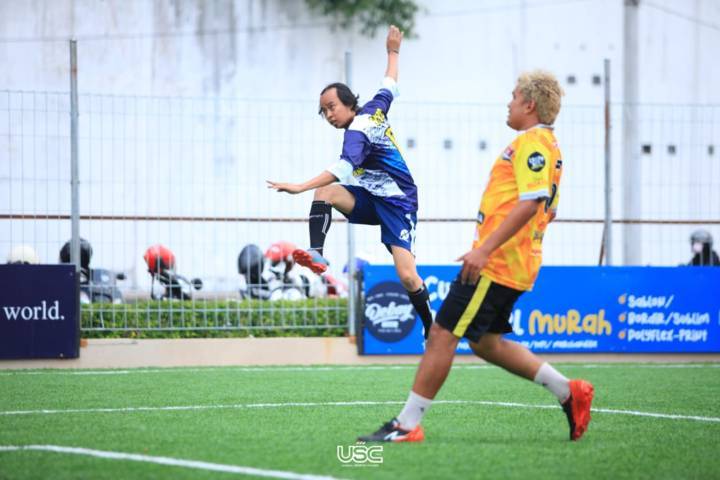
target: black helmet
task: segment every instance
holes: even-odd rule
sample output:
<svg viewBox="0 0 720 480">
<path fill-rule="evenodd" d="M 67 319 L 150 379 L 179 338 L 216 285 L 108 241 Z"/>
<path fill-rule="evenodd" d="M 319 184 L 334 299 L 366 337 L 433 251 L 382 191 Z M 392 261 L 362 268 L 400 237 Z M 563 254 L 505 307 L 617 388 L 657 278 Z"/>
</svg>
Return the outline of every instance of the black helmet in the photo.
<svg viewBox="0 0 720 480">
<path fill-rule="evenodd" d="M 708 231 L 704 230 L 697 230 L 692 233 L 690 237 L 690 241 L 691 245 L 698 243 L 705 245 L 706 243 L 712 249 L 713 241 L 712 235 Z"/>
<path fill-rule="evenodd" d="M 264 258 L 262 250 L 256 244 L 249 244 L 242 249 L 238 257 L 238 270 L 239 274 L 244 275 L 249 284 L 256 284 L 260 283 L 260 276 L 263 270 Z"/>
<path fill-rule="evenodd" d="M 92 255 L 92 248 L 90 244 L 87 240 L 81 238 L 79 239 L 80 247 L 80 264 L 82 269 L 89 269 L 89 266 Z M 61 263 L 71 263 L 71 241 L 67 241 L 60 250 L 59 258 Z"/>
</svg>

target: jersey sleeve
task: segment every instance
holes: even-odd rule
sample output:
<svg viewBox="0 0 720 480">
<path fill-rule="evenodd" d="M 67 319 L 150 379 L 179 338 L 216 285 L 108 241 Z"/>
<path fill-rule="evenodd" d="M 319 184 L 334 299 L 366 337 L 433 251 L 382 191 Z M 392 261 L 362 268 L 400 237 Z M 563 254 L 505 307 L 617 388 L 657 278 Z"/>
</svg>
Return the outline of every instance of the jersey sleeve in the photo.
<svg viewBox="0 0 720 480">
<path fill-rule="evenodd" d="M 520 200 L 534 200 L 551 197 L 551 187 L 552 171 L 555 166 L 550 164 L 551 160 L 550 152 L 540 142 L 522 139 L 517 146 L 515 155 L 512 161 Z"/>
<path fill-rule="evenodd" d="M 378 107 L 384 114 L 388 114 L 392 102 L 398 95 L 398 90 L 397 83 L 391 77 L 384 77 L 381 87 L 373 98 L 363 106 L 363 111 L 373 114 Z"/>
<path fill-rule="evenodd" d="M 349 163 L 353 169 L 360 167 L 370 152 L 371 148 L 370 140 L 362 130 L 349 129 L 345 132 L 342 152 L 339 159 Z"/>
</svg>

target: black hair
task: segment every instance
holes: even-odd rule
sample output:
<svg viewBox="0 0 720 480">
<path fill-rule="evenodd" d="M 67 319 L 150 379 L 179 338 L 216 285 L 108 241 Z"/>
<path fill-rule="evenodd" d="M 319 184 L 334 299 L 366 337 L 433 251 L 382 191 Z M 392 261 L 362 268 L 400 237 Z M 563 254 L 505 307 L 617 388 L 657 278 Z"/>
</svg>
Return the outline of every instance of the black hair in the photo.
<svg viewBox="0 0 720 480">
<path fill-rule="evenodd" d="M 328 84 L 321 92 L 321 96 L 330 89 L 334 88 L 336 89 L 337 95 L 342 104 L 350 108 L 355 112 L 359 111 L 359 95 L 355 95 L 347 85 L 339 82 Z M 318 113 L 322 115 L 322 107 L 320 107 Z"/>
</svg>

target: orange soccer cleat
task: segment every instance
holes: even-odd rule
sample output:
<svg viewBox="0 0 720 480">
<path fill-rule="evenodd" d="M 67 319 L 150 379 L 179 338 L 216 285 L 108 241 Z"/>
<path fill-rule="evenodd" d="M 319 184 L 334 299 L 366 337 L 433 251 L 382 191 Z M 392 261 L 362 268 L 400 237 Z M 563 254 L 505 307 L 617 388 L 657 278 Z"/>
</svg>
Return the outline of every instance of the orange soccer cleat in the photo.
<svg viewBox="0 0 720 480">
<path fill-rule="evenodd" d="M 561 405 L 567 417 L 570 429 L 570 440 L 574 441 L 580 439 L 587 430 L 591 417 L 591 405 L 594 394 L 594 388 L 592 384 L 584 380 L 571 380 L 569 385 L 570 387 L 570 397 Z"/>
<path fill-rule="evenodd" d="M 323 257 L 316 253 L 314 255 L 310 252 L 301 249 L 297 249 L 292 252 L 293 258 L 296 263 L 302 266 L 308 267 L 311 270 L 318 275 L 324 273 L 327 269 L 328 262 Z"/>
</svg>

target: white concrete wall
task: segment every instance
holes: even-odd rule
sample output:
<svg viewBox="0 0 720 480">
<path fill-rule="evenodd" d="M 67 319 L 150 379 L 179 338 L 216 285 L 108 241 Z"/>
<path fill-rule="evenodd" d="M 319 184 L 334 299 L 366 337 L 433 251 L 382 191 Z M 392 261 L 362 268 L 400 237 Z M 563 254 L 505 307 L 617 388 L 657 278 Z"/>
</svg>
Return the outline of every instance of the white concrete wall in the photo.
<svg viewBox="0 0 720 480">
<path fill-rule="evenodd" d="M 35 0 L 0 1 L 0 61 L 6 68 L 0 69 L 0 192 L 0 212 L 68 212 L 67 101 L 43 93 L 30 95 L 1 93 L 6 90 L 67 92 L 69 85 L 67 37 L 78 38 L 81 127 L 82 211 L 101 214 L 243 216 L 305 216 L 311 194 L 293 198 L 267 192 L 264 179 L 302 180 L 321 171 L 339 152 L 340 134 L 324 125 L 315 114 L 316 95 L 326 83 L 344 79 L 344 52 L 352 51 L 352 84 L 365 100 L 373 93 L 385 68 L 384 35 L 372 39 L 328 27 L 330 20 L 309 13 L 302 0 Z M 402 144 L 413 138 L 417 146 L 404 152 L 420 187 L 421 217 L 473 217 L 492 161 L 515 134 L 504 125 L 505 107 L 517 74 L 538 66 L 555 72 L 566 90 L 565 107 L 556 126 L 565 158 L 561 218 L 602 218 L 603 133 L 602 114 L 603 87 L 592 83 L 592 75 L 602 75 L 603 57 L 612 61 L 612 101 L 622 103 L 623 0 L 597 2 L 426 0 L 417 19 L 418 38 L 404 41 L 400 70 L 402 94 L 390 116 Z M 653 144 L 653 154 L 642 156 L 641 209 L 644 219 L 720 219 L 720 116 L 717 108 L 689 108 L 687 104 L 720 104 L 720 68 L 714 54 L 720 35 L 720 1 L 641 1 L 639 13 L 640 102 L 673 104 L 678 107 L 645 107 L 640 118 L 641 142 Z M 170 244 L 187 270 L 217 279 L 217 285 L 232 283 L 236 253 L 248 240 L 266 244 L 283 237 L 304 244 L 304 225 L 138 225 L 93 222 L 82 227 L 95 246 L 96 264 L 138 272 L 138 281 L 146 281 L 140 256 L 146 246 L 159 241 Z M 550 229 L 546 244 L 547 264 L 591 264 L 596 262 L 601 234 L 599 225 L 557 225 Z M 45 261 L 54 261 L 60 245 L 69 237 L 69 225 L 39 220 L 25 223 L 0 221 L 0 250 L 18 242 L 35 243 Z M 472 236 L 472 224 L 421 224 L 417 258 L 424 263 L 447 263 L 466 247 Z M 644 227 L 642 263 L 677 264 L 690 258 L 687 241 L 692 226 Z M 621 119 L 616 108 L 613 141 L 615 213 L 621 212 Z M 380 261 L 389 261 L 374 229 L 359 229 L 358 247 Z M 333 227 L 329 254 L 343 258 L 345 226 Z M 201 97 L 200 101 L 137 98 L 147 96 Z M 618 228 L 615 237 L 616 262 L 624 239 Z M 666 154 L 669 143 L 678 146 L 676 155 Z M 445 138 L 453 141 L 452 150 L 442 148 Z M 720 244 L 720 228 L 710 229 Z M 707 155 L 708 145 L 715 145 L 715 156 Z"/>
</svg>

